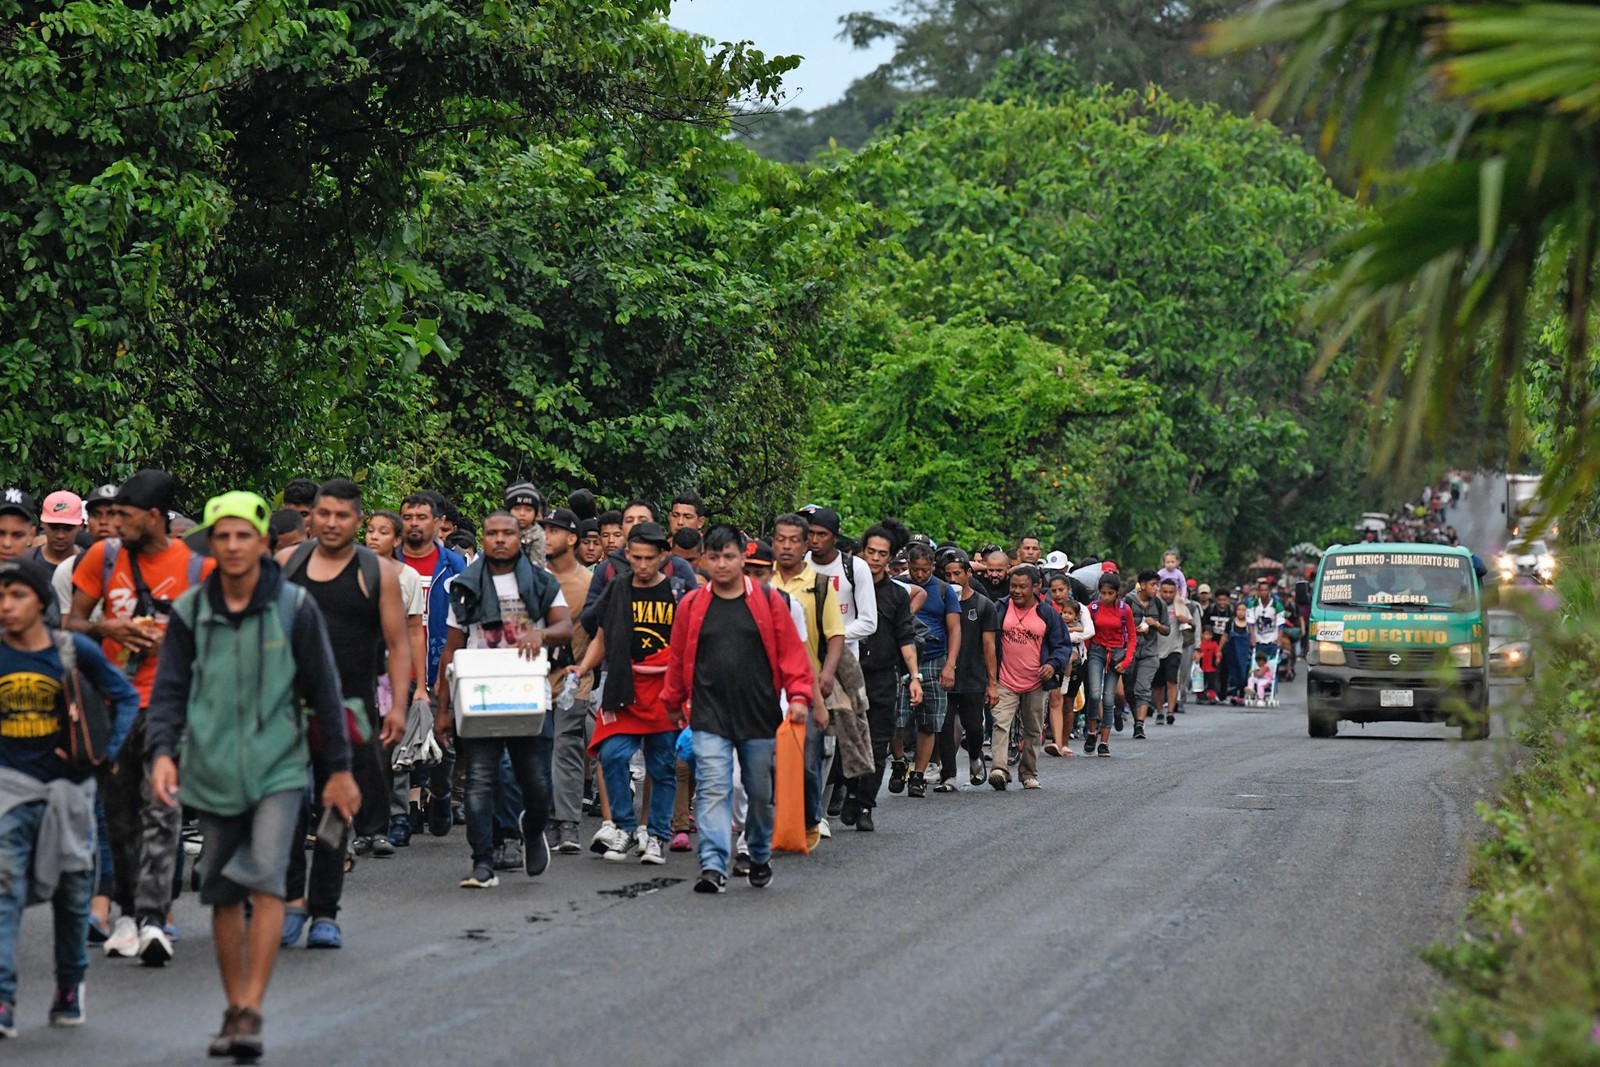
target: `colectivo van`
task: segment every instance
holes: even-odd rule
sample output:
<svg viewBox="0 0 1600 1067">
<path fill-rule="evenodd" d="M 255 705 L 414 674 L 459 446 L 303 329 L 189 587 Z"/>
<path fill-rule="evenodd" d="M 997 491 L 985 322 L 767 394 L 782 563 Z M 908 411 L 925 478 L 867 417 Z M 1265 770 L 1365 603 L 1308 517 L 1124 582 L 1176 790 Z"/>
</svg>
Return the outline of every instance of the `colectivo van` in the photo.
<svg viewBox="0 0 1600 1067">
<path fill-rule="evenodd" d="M 1311 737 L 1334 737 L 1340 719 L 1362 723 L 1382 721 L 1447 722 L 1460 726 L 1464 739 L 1484 739 L 1489 733 L 1486 629 L 1479 581 L 1466 548 L 1398 543 L 1368 544 L 1330 547 L 1319 564 L 1313 596 L 1307 690 L 1308 726 Z"/>
</svg>

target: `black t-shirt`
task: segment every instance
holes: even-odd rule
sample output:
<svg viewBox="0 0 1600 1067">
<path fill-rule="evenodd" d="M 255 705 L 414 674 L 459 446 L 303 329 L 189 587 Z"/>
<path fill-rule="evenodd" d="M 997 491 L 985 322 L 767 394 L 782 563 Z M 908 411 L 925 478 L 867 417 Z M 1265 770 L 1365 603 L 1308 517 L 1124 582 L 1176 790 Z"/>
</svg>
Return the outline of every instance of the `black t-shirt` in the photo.
<svg viewBox="0 0 1600 1067">
<path fill-rule="evenodd" d="M 670 580 L 662 579 L 649 588 L 631 588 L 633 622 L 630 650 L 631 661 L 638 663 L 668 647 L 675 614 L 676 601 Z"/>
<path fill-rule="evenodd" d="M 694 671 L 691 724 L 693 729 L 737 741 L 774 737 L 782 718 L 765 648 L 744 596 L 732 599 L 712 595 L 700 635 Z M 775 619 L 777 625 L 791 625 L 788 617 Z"/>
<path fill-rule="evenodd" d="M 979 592 L 974 592 L 971 596 L 961 601 L 960 623 L 961 645 L 958 656 L 954 692 L 963 693 L 984 692 L 988 682 L 987 668 L 984 657 L 982 634 L 998 632 L 999 626 L 994 602 Z"/>
</svg>

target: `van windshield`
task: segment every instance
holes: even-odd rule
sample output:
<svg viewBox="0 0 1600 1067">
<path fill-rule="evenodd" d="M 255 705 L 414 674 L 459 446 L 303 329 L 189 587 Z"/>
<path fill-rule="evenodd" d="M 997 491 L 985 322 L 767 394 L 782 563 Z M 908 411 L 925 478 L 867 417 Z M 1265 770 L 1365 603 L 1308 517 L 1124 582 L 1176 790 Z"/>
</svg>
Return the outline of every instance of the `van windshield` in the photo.
<svg viewBox="0 0 1600 1067">
<path fill-rule="evenodd" d="M 1352 607 L 1394 610 L 1472 611 L 1477 608 L 1476 586 L 1466 558 L 1457 555 L 1376 551 L 1338 554 L 1325 559 L 1319 592 L 1319 605 L 1331 607 Z"/>
</svg>

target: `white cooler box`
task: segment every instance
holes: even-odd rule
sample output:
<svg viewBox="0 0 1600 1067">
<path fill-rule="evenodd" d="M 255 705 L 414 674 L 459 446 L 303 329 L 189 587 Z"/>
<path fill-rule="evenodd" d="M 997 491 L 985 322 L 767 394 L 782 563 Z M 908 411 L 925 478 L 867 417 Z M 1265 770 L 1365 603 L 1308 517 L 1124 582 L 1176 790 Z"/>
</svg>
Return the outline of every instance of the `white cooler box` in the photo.
<svg viewBox="0 0 1600 1067">
<path fill-rule="evenodd" d="M 486 738 L 536 736 L 543 732 L 545 718 L 551 703 L 548 660 L 544 650 L 533 660 L 524 659 L 515 648 L 457 650 L 447 673 L 456 732 L 462 738 Z"/>
</svg>

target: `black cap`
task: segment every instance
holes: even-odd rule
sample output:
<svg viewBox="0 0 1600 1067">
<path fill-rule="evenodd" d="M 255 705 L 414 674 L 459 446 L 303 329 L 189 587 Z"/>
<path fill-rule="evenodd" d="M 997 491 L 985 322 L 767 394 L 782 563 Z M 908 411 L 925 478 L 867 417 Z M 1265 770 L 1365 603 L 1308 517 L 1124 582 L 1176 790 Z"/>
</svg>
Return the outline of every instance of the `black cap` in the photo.
<svg viewBox="0 0 1600 1067">
<path fill-rule="evenodd" d="M 664 551 L 670 551 L 671 541 L 664 529 L 659 523 L 648 521 L 636 524 L 629 532 L 627 539 L 628 543 L 641 542 L 654 545 Z"/>
<path fill-rule="evenodd" d="M 775 566 L 775 554 L 771 543 L 765 539 L 748 541 L 746 545 L 746 565 Z"/>
<path fill-rule="evenodd" d="M 809 506 L 801 512 L 806 516 L 812 526 L 819 526 L 832 533 L 836 536 L 840 535 L 841 524 L 838 512 L 830 508 L 818 506 Z"/>
<path fill-rule="evenodd" d="M 21 515 L 30 523 L 37 523 L 37 507 L 32 495 L 20 488 L 12 487 L 0 491 L 0 514 L 8 513 Z"/>
<path fill-rule="evenodd" d="M 541 510 L 543 506 L 543 497 L 532 483 L 523 481 L 513 484 L 506 489 L 505 496 L 505 502 L 507 506 L 527 505 Z"/>
<path fill-rule="evenodd" d="M 85 508 L 91 508 L 98 504 L 109 504 L 114 503 L 118 492 L 118 486 L 114 484 L 105 484 L 94 489 L 84 499 Z"/>
<path fill-rule="evenodd" d="M 580 522 L 574 512 L 566 508 L 557 508 L 547 516 L 540 520 L 540 525 L 561 529 L 581 536 Z"/>
<path fill-rule="evenodd" d="M 152 509 L 168 512 L 173 509 L 176 493 L 176 481 L 171 475 L 157 469 L 142 469 L 122 484 L 116 494 L 115 503 L 145 510 Z"/>
<path fill-rule="evenodd" d="M 52 575 L 42 564 L 26 558 L 16 558 L 0 564 L 0 586 L 18 583 L 26 585 L 39 597 L 42 606 L 48 606 L 55 598 L 52 586 Z"/>
<path fill-rule="evenodd" d="M 580 520 L 578 532 L 580 539 L 585 538 L 591 535 L 598 536 L 599 532 L 599 524 L 597 519 L 591 518 Z"/>
</svg>

